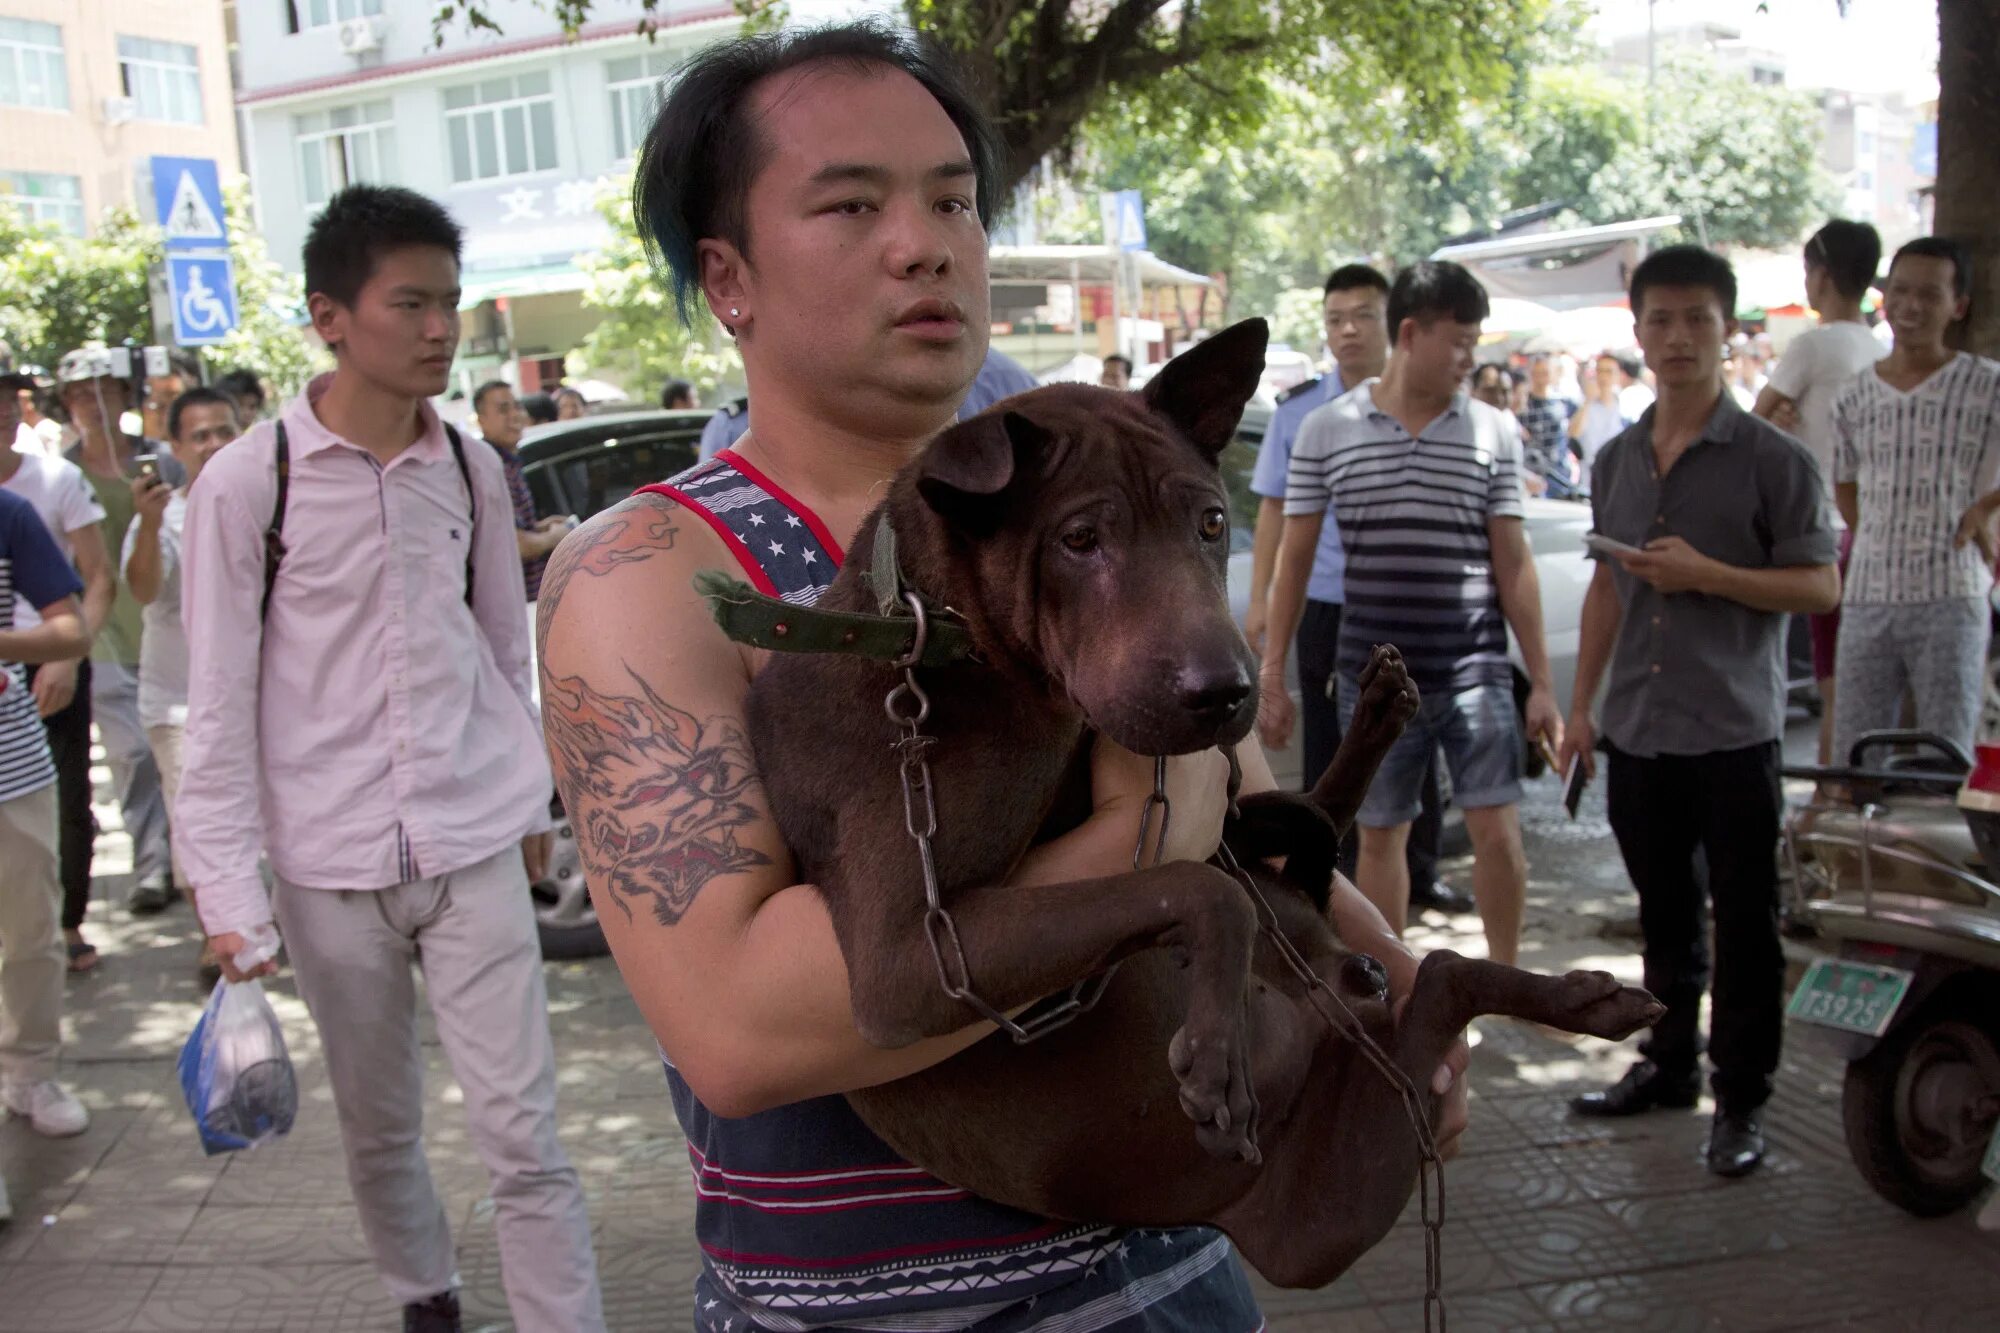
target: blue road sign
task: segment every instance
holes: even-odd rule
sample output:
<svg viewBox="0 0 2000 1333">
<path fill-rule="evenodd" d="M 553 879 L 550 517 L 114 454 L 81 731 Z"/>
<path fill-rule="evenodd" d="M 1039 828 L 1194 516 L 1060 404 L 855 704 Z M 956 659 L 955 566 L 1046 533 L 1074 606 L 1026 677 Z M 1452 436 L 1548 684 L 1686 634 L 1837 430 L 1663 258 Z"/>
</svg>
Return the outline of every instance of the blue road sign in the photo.
<svg viewBox="0 0 2000 1333">
<path fill-rule="evenodd" d="M 1107 246 L 1126 251 L 1144 251 L 1147 245 L 1142 194 L 1134 189 L 1106 193 L 1101 197 Z"/>
<path fill-rule="evenodd" d="M 164 232 L 167 250 L 220 249 L 227 245 L 225 217 L 217 165 L 213 159 L 155 156 L 150 159 L 158 221 Z"/>
<path fill-rule="evenodd" d="M 218 342 L 237 327 L 239 321 L 232 262 L 226 254 L 197 255 L 169 254 L 167 260 L 176 344 L 200 345 Z"/>
</svg>

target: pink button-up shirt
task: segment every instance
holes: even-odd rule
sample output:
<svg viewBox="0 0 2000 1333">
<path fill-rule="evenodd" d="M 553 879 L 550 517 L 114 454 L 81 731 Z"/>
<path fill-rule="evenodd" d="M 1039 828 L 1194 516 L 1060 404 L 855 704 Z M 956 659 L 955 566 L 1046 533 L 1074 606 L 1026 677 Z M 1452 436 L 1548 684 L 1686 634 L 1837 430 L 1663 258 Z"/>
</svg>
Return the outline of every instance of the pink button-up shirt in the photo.
<svg viewBox="0 0 2000 1333">
<path fill-rule="evenodd" d="M 322 425 L 312 406 L 331 378 L 324 375 L 283 410 L 291 460 L 283 559 L 263 625 L 264 537 L 275 502 L 275 426 L 264 422 L 211 458 L 191 491 L 184 535 L 183 612 L 191 652 L 183 771 L 173 813 L 173 842 L 209 933 L 237 931 L 272 919 L 257 865 L 261 850 L 286 882 L 319 890 L 371 890 L 464 868 L 547 826 L 552 783 L 530 688 L 529 635 L 512 507 L 498 456 L 477 437 L 462 441 L 477 495 L 476 518 L 443 428 L 426 406 L 423 437 L 386 465 Z M 473 605 L 465 603 L 467 543 L 475 565 Z"/>
</svg>

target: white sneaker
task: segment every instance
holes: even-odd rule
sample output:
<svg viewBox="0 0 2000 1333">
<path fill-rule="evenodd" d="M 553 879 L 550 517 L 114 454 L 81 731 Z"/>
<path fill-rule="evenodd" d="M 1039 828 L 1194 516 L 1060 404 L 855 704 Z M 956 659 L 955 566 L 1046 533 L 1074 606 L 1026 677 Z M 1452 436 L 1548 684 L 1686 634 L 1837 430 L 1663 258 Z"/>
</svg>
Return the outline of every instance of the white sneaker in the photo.
<svg viewBox="0 0 2000 1333">
<path fill-rule="evenodd" d="M 46 1137 L 69 1137 L 81 1134 L 89 1127 L 89 1113 L 76 1098 L 52 1078 L 33 1083 L 8 1083 L 0 1088 L 0 1099 L 11 1114 L 27 1118 L 35 1131 Z"/>
</svg>

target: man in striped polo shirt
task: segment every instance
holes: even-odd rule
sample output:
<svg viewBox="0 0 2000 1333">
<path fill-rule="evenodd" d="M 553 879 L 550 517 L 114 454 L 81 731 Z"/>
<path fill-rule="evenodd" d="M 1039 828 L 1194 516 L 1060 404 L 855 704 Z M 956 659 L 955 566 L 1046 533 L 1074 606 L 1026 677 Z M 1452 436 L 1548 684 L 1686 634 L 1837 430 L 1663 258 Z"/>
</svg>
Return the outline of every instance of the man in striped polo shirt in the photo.
<svg viewBox="0 0 2000 1333">
<path fill-rule="evenodd" d="M 1526 871 L 1518 821 L 1522 741 L 1511 686 L 1506 630 L 1513 628 L 1530 675 L 1529 732 L 1560 744 L 1561 728 L 1546 656 L 1537 576 L 1522 529 L 1522 444 L 1499 412 L 1465 393 L 1489 300 L 1482 286 L 1460 265 L 1425 261 L 1402 272 L 1392 288 L 1387 312 L 1394 347 L 1384 373 L 1314 413 L 1302 426 L 1289 469 L 1278 572 L 1271 596 L 1265 699 L 1281 694 L 1285 651 L 1300 613 L 1308 572 L 1328 508 L 1333 508 L 1347 549 L 1346 602 L 1336 663 L 1344 719 L 1357 703 L 1357 679 L 1375 643 L 1395 643 L 1423 697 L 1419 713 L 1384 760 L 1360 810 L 1359 886 L 1400 932 L 1407 914 L 1409 888 L 1405 851 L 1428 756 L 1441 746 L 1475 849 L 1473 889 L 1494 960 L 1516 962 Z"/>
<path fill-rule="evenodd" d="M 1914 695 L 1917 725 L 1971 748 L 1983 701 L 1990 614 L 1987 604 L 1996 554 L 1993 520 L 2000 507 L 1994 472 L 2000 467 L 2000 363 L 1947 347 L 1946 335 L 1967 310 L 1971 283 L 1970 257 L 1960 243 L 1930 236 L 1909 242 L 1893 258 L 1883 295 L 1895 342 L 1890 355 L 1851 379 L 1833 405 L 1835 499 L 1854 538 L 1835 653 L 1834 753 L 1842 756 L 1864 731 L 1897 727 L 1905 691 Z"/>
</svg>

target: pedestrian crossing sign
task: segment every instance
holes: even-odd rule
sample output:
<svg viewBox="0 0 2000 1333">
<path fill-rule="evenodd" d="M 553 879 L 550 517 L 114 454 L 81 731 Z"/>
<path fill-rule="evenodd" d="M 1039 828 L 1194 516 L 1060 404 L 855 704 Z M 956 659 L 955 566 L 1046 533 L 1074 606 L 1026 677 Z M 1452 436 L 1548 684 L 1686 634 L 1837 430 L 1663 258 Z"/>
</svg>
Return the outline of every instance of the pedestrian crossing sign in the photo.
<svg viewBox="0 0 2000 1333">
<path fill-rule="evenodd" d="M 158 218 L 168 249 L 218 249 L 228 244 L 217 164 L 213 159 L 155 156 L 150 159 Z"/>
</svg>

